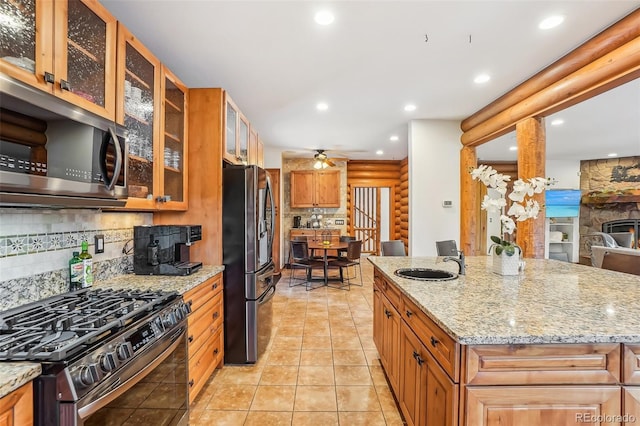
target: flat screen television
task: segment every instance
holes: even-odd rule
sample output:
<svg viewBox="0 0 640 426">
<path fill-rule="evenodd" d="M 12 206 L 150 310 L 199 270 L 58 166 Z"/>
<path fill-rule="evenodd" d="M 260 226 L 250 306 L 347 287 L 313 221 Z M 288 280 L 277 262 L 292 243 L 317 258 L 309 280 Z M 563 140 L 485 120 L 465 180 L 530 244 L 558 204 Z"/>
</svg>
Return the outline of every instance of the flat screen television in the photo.
<svg viewBox="0 0 640 426">
<path fill-rule="evenodd" d="M 545 213 L 546 217 L 575 217 L 579 216 L 579 211 L 581 196 L 581 190 L 565 189 L 557 189 L 555 190 L 549 190 L 545 191 L 545 203 L 546 209 Z"/>
</svg>

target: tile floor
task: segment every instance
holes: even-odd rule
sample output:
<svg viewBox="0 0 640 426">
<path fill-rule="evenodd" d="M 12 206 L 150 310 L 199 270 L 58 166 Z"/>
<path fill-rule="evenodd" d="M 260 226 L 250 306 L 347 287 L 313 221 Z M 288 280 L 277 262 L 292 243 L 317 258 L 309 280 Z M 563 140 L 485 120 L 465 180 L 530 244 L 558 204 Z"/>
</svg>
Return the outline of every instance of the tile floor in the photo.
<svg viewBox="0 0 640 426">
<path fill-rule="evenodd" d="M 363 258 L 362 265 L 364 287 L 351 285 L 350 291 L 324 287 L 305 292 L 304 286 L 288 287 L 289 271 L 284 269 L 274 301 L 274 329 L 269 349 L 256 364 L 251 366 L 226 366 L 215 373 L 190 408 L 189 425 L 301 425 L 316 426 L 347 425 L 351 426 L 404 425 L 395 401 L 389 388 L 373 342 L 372 305 L 372 265 Z"/>
</svg>

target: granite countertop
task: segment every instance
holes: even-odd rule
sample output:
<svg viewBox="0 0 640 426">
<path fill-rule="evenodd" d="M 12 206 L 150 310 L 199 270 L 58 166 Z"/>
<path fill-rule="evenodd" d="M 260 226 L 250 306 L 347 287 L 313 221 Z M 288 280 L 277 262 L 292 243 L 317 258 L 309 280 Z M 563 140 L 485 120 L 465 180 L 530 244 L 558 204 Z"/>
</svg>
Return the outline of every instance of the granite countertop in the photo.
<svg viewBox="0 0 640 426">
<path fill-rule="evenodd" d="M 41 374 L 41 366 L 39 363 L 23 362 L 4 362 L 0 364 L 0 399 L 25 384 L 32 380 Z"/>
<path fill-rule="evenodd" d="M 192 275 L 184 276 L 165 276 L 151 275 L 147 276 L 130 274 L 120 276 L 110 279 L 93 282 L 95 288 L 127 289 L 129 288 L 174 291 L 183 294 L 193 288 L 224 270 L 224 265 L 206 265 Z M 41 364 L 25 361 L 0 363 L 0 398 L 37 377 L 41 372 Z"/>
<path fill-rule="evenodd" d="M 524 273 L 518 276 L 501 276 L 491 272 L 492 257 L 488 256 L 466 257 L 467 274 L 451 281 L 428 282 L 406 279 L 393 275 L 397 268 L 429 268 L 458 272 L 458 265 L 454 262 L 446 262 L 434 257 L 372 257 L 368 260 L 378 269 L 433 320 L 461 344 L 507 344 L 640 342 L 640 277 L 592 267 L 553 260 L 527 259 Z"/>
<path fill-rule="evenodd" d="M 128 288 L 175 291 L 182 295 L 183 294 L 210 278 L 225 270 L 223 265 L 204 265 L 201 269 L 191 275 L 183 276 L 140 275 L 131 274 L 123 275 L 111 279 L 94 282 L 94 287 L 99 288 L 124 289 Z"/>
</svg>

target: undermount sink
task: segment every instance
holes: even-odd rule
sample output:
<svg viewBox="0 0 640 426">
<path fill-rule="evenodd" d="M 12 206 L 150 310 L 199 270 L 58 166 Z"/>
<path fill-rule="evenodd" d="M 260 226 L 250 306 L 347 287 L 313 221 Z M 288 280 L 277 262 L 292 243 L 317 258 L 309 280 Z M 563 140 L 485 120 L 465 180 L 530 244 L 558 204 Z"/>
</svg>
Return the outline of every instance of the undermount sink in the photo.
<svg viewBox="0 0 640 426">
<path fill-rule="evenodd" d="M 452 280 L 458 278 L 458 274 L 442 270 L 438 270 L 425 268 L 402 268 L 395 271 L 395 275 L 404 278 L 416 280 L 427 281 L 443 281 Z"/>
</svg>

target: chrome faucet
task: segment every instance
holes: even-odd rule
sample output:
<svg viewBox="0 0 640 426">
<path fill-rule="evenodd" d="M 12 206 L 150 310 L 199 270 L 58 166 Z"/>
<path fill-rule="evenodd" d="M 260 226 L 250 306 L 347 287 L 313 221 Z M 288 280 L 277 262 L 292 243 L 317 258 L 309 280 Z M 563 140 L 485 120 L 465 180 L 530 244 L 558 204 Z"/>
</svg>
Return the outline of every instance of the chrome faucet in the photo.
<svg viewBox="0 0 640 426">
<path fill-rule="evenodd" d="M 466 271 L 465 260 L 465 256 L 463 250 L 459 251 L 459 259 L 458 257 L 450 256 L 444 257 L 443 261 L 447 262 L 448 261 L 454 261 L 458 263 L 459 269 L 459 275 L 465 275 Z"/>
</svg>

